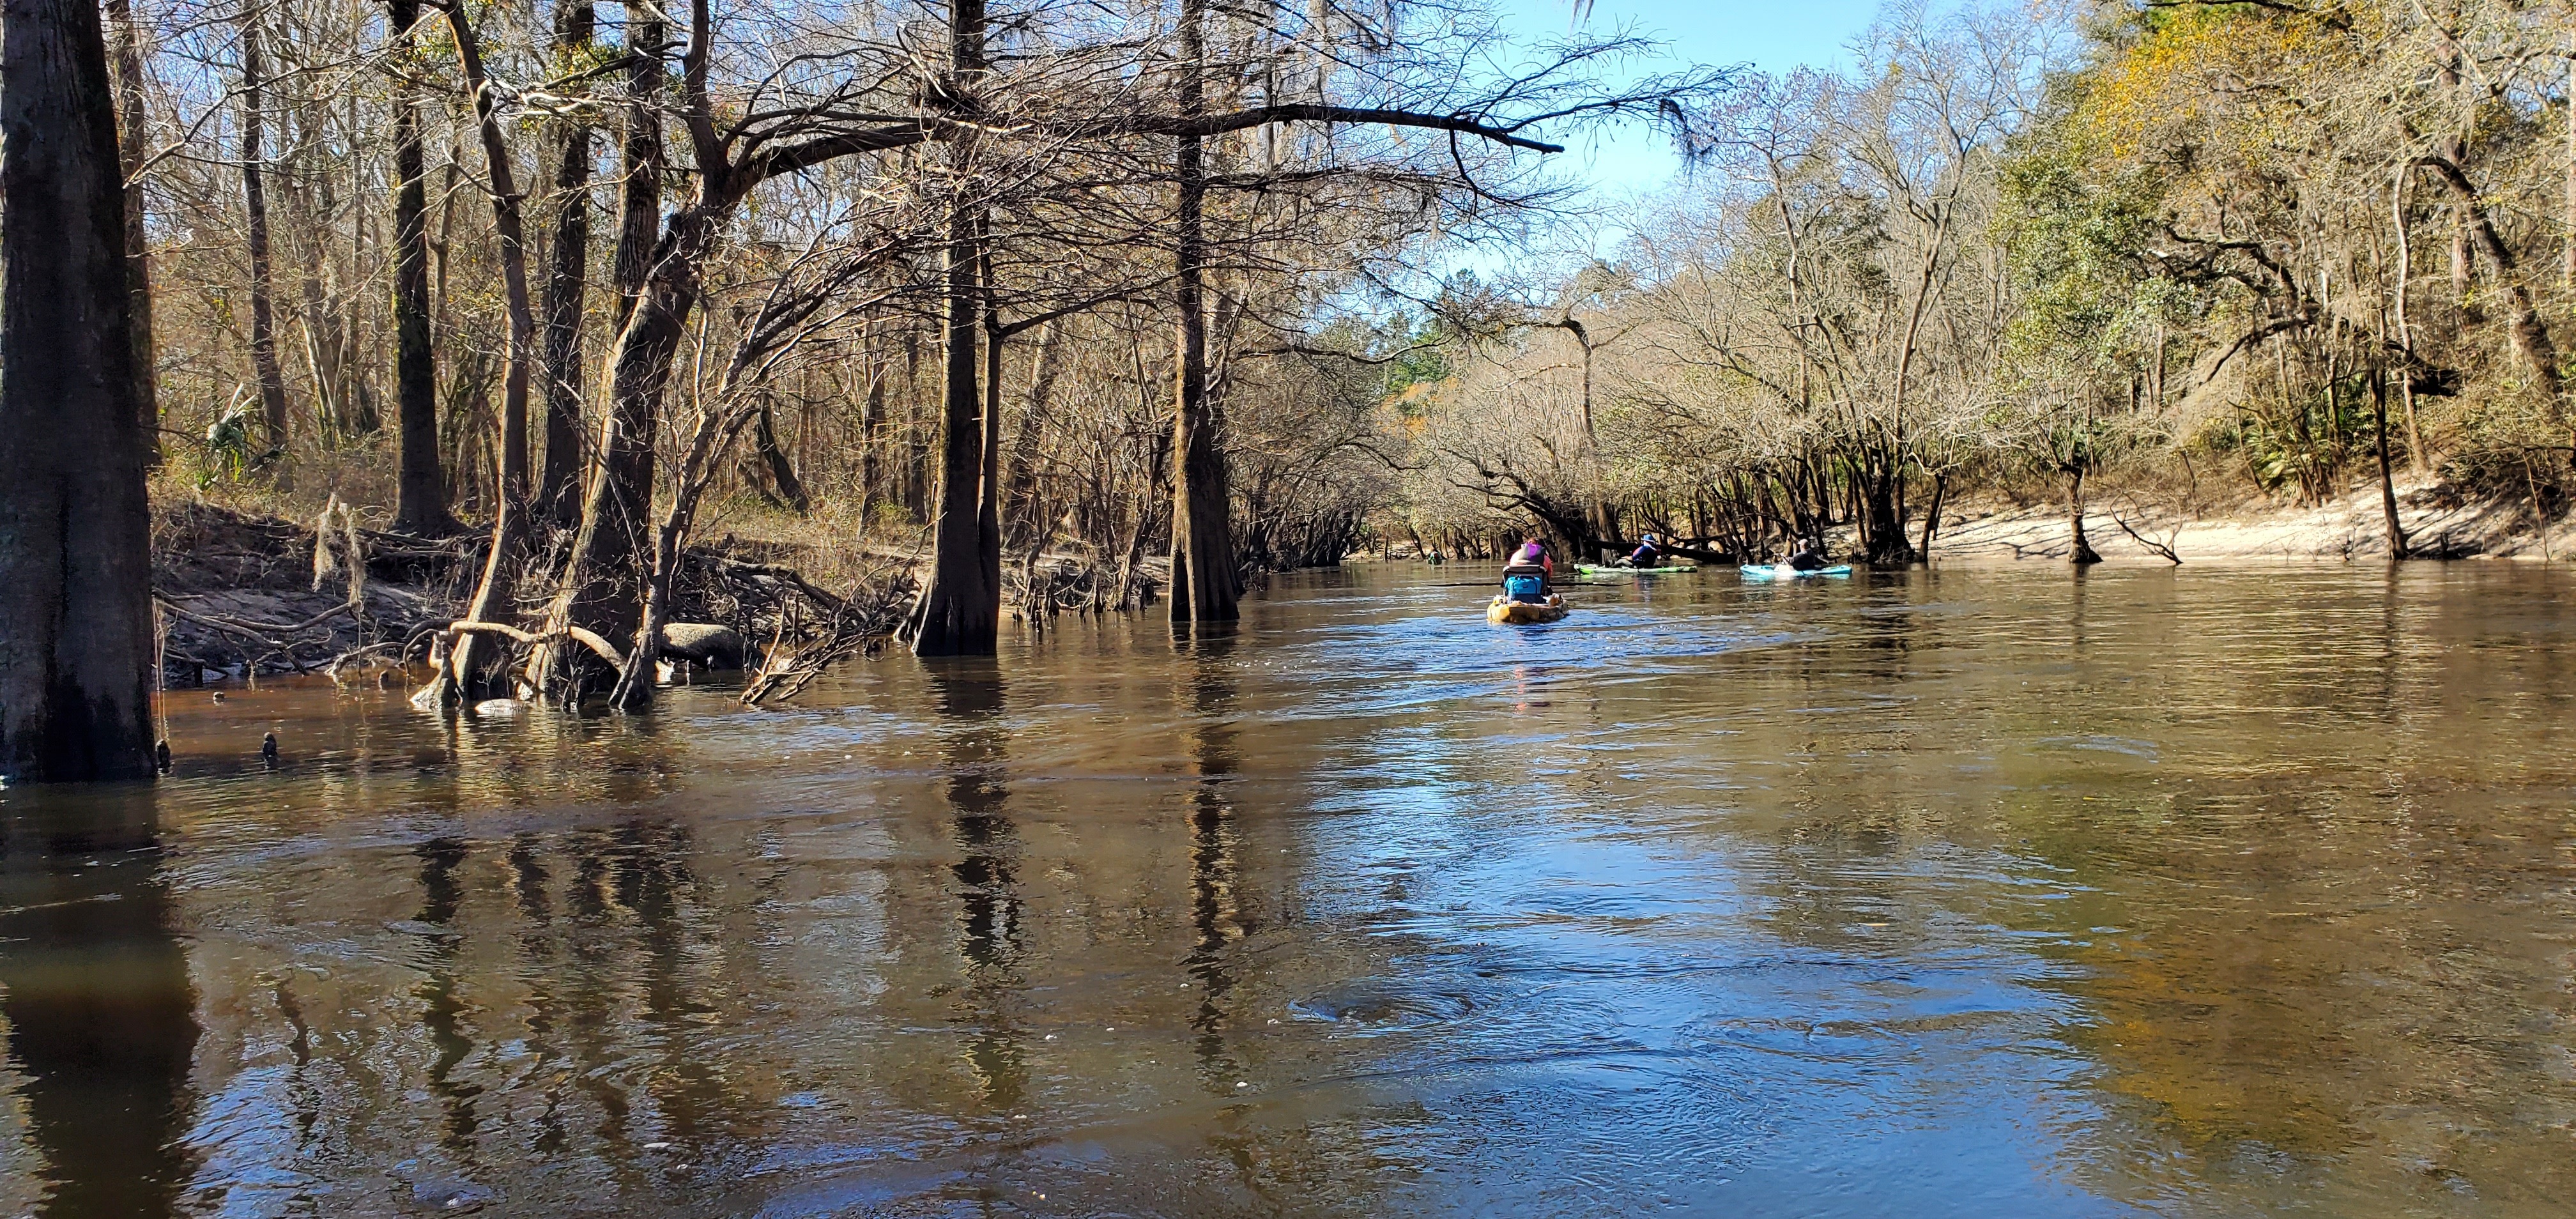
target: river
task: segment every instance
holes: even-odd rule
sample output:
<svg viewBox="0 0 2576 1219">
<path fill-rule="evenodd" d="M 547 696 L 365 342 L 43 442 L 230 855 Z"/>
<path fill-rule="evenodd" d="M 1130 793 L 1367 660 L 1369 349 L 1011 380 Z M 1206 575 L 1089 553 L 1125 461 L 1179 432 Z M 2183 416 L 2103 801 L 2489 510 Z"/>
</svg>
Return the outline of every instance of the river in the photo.
<svg viewBox="0 0 2576 1219">
<path fill-rule="evenodd" d="M 1720 574 L 1586 586 L 1563 625 L 1489 628 L 1469 569 L 1366 565 L 1282 577 L 1249 601 L 1240 631 L 1176 648 L 1158 621 L 1066 622 L 1041 640 L 1007 633 L 1000 663 L 856 662 L 782 710 L 742 711 L 726 689 L 677 690 L 649 717 L 438 719 L 409 712 L 398 692 L 295 685 L 171 695 L 176 775 L 148 790 L 10 789 L 0 884 L 0 1213 L 289 1215 L 1452 1214 L 2542 1216 L 2576 1205 L 2576 649 L 2570 574 L 2519 564 L 2096 569 L 2004 564 L 1763 585 Z"/>
</svg>

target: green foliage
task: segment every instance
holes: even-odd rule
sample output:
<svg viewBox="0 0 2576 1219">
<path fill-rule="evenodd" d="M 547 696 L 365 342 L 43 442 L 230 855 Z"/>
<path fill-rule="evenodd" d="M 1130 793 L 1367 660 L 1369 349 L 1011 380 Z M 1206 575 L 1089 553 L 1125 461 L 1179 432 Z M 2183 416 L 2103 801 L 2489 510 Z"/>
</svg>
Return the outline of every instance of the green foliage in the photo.
<svg viewBox="0 0 2576 1219">
<path fill-rule="evenodd" d="M 262 452 L 254 433 L 256 421 L 256 402 L 245 397 L 237 399 L 209 425 L 205 434 L 206 454 L 198 478 L 199 486 L 210 485 L 219 478 L 238 482 L 262 460 Z"/>
<path fill-rule="evenodd" d="M 613 70 L 626 55 L 625 48 L 592 40 L 575 46 L 555 50 L 552 70 L 558 78 L 567 79 L 582 77 L 614 79 Z"/>
<path fill-rule="evenodd" d="M 1324 326 L 1315 334 L 1312 346 L 1319 351 L 1345 354 L 1378 372 L 1374 389 L 1380 399 L 1392 399 L 1399 412 L 1411 416 L 1422 406 L 1408 390 L 1445 381 L 1456 372 L 1452 353 L 1464 337 L 1459 326 L 1438 309 L 1423 315 L 1400 309 L 1380 318 L 1341 317 Z"/>
<path fill-rule="evenodd" d="M 2248 402 L 2227 427 L 2210 436 L 2212 447 L 2239 453 L 2251 478 L 2268 493 L 2295 493 L 2301 500 L 2314 501 L 2329 497 L 2340 487 L 2349 464 L 2376 443 L 2372 417 L 2367 405 L 2368 383 L 2364 376 L 2349 376 L 2332 385 L 2301 383 L 2293 396 Z"/>
<path fill-rule="evenodd" d="M 1399 316 L 1391 336 L 1393 355 L 1386 368 L 1383 390 L 1389 395 L 1397 394 L 1414 385 L 1441 381 L 1452 375 L 1454 365 L 1446 345 L 1456 337 L 1447 324 L 1435 316 L 1418 320 Z"/>
<path fill-rule="evenodd" d="M 2184 320 L 2191 300 L 2185 287 L 2161 274 L 2148 252 L 2159 230 L 2160 193 L 2148 170 L 2104 170 L 2063 117 L 2039 130 L 2002 166 L 1999 225 L 2008 270 L 2020 291 L 2020 312 L 2005 334 L 2006 357 L 2021 371 L 2036 374 L 2044 364 L 2105 379 L 2124 379 L 2148 355 L 2162 326 Z"/>
</svg>

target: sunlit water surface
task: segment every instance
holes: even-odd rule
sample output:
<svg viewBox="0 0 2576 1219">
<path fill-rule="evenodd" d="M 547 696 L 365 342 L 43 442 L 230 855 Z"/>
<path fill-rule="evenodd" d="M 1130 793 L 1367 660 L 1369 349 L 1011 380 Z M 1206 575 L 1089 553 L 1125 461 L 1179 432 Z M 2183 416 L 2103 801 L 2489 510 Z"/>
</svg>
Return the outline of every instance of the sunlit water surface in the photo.
<svg viewBox="0 0 2576 1219">
<path fill-rule="evenodd" d="M 723 689 L 679 691 L 646 718 L 440 720 L 408 712 L 397 693 L 306 687 L 172 695 L 178 774 L 149 792 L 9 791 L 0 908 L 0 1214 L 957 1215 L 961 1214 L 2564 1215 L 2576 1204 L 2576 820 L 2569 576 L 2521 565 L 2407 567 L 1957 568 L 1768 586 L 1719 575 L 1587 587 L 1561 626 L 1487 627 L 1473 570 L 1363 567 L 1280 578 L 1231 637 L 1175 647 L 1159 622 L 1076 623 L 982 663 L 863 662 L 783 710 L 741 711 Z M 46 856 L 63 818 L 158 824 L 153 835 Z M 268 774 L 254 752 L 274 728 L 286 763 Z"/>
</svg>

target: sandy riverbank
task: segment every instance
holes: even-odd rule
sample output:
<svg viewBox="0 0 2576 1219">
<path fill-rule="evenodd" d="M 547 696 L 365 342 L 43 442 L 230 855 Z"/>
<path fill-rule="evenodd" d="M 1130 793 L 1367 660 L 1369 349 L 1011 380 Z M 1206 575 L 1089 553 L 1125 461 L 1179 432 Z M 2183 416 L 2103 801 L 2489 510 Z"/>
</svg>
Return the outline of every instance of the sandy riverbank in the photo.
<svg viewBox="0 0 2576 1219">
<path fill-rule="evenodd" d="M 2198 512 L 2146 503 L 2110 491 L 2088 505 L 2085 526 L 2088 540 L 2106 561 L 2165 561 L 2148 543 L 2169 548 L 2186 563 L 2201 559 L 2386 559 L 2389 549 L 2379 488 L 2371 482 L 2323 504 L 2306 507 L 2262 501 Z M 2417 557 L 2496 558 L 2557 561 L 2576 556 L 2576 520 L 2535 521 L 2525 501 L 2463 501 L 2434 483 L 2399 481 L 2400 520 Z M 1945 512 L 1931 551 L 1934 559 L 2066 560 L 2070 547 L 2070 526 L 2062 504 L 1975 500 Z"/>
</svg>

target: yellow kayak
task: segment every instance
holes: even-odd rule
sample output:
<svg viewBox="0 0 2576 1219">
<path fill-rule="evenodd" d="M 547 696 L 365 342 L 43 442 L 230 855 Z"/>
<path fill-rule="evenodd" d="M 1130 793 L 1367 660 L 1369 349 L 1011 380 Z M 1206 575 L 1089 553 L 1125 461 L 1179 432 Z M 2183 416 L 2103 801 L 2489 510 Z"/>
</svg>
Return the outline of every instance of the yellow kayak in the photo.
<svg viewBox="0 0 2576 1219">
<path fill-rule="evenodd" d="M 1493 624 L 1537 624 L 1557 622 L 1566 616 L 1568 607 L 1561 595 L 1551 594 L 1544 603 L 1514 601 L 1498 595 L 1489 606 L 1488 621 Z"/>
</svg>

